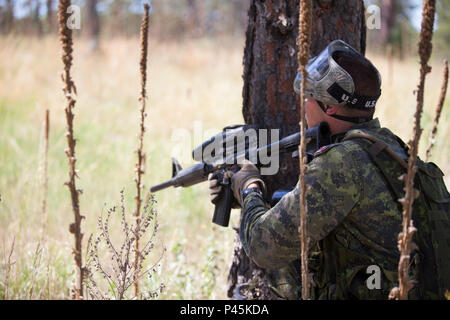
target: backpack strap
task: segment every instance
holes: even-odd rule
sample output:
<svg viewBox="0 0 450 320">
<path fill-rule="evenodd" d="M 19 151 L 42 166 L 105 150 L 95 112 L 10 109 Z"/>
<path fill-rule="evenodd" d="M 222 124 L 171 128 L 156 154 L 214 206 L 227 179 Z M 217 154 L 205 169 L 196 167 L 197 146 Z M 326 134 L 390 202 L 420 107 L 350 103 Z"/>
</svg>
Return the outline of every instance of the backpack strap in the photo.
<svg viewBox="0 0 450 320">
<path fill-rule="evenodd" d="M 353 132 L 347 135 L 343 140 L 344 141 L 361 138 L 374 142 L 368 151 L 371 156 L 376 157 L 381 151 L 385 150 L 386 152 L 406 169 L 408 168 L 407 162 L 400 157 L 383 141 L 375 137 L 363 132 L 359 131 L 357 132 Z"/>
<path fill-rule="evenodd" d="M 353 132 L 347 135 L 342 141 L 357 139 L 364 139 L 373 142 L 370 147 L 368 147 L 361 145 L 365 151 L 369 154 L 372 160 L 380 170 L 383 176 L 388 183 L 389 188 L 393 196 L 397 199 L 403 198 L 403 195 L 399 193 L 398 188 L 395 186 L 398 185 L 398 181 L 393 180 L 393 176 L 387 173 L 378 156 L 382 150 L 386 152 L 404 168 L 407 169 L 407 163 L 400 157 L 383 141 L 375 137 L 360 131 L 356 131 L 358 132 Z M 400 209 L 400 203 L 398 203 L 399 207 Z"/>
</svg>

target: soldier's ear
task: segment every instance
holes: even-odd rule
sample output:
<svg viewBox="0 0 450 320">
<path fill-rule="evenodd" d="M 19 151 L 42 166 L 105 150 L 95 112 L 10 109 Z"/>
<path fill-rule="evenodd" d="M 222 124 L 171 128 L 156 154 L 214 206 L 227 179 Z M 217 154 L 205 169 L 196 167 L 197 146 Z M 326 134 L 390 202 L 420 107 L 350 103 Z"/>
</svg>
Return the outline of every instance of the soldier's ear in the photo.
<svg viewBox="0 0 450 320">
<path fill-rule="evenodd" d="M 338 106 L 334 106 L 326 105 L 326 114 L 331 115 L 337 114 L 337 112 L 339 109 L 339 107 Z"/>
</svg>

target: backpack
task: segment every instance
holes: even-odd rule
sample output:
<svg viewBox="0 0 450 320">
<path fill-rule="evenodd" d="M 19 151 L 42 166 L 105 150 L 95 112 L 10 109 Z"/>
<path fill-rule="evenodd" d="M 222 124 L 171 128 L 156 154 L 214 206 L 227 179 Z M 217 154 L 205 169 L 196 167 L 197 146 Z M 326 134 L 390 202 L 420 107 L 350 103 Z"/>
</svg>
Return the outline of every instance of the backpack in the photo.
<svg viewBox="0 0 450 320">
<path fill-rule="evenodd" d="M 445 299 L 446 292 L 450 292 L 450 196 L 443 179 L 443 174 L 437 165 L 431 162 L 424 162 L 418 157 L 416 162 L 417 170 L 415 176 L 414 186 L 420 193 L 413 204 L 412 220 L 417 231 L 412 238 L 417 247 L 411 254 L 410 278 L 415 279 L 416 283 L 409 293 L 409 299 Z M 345 137 L 342 141 L 353 140 L 361 146 L 369 155 L 374 164 L 378 167 L 393 197 L 394 201 L 398 203 L 400 212 L 402 212 L 402 206 L 397 200 L 404 197 L 404 183 L 398 179 L 402 174 L 406 173 L 407 163 L 391 150 L 385 142 L 364 132 L 358 130 Z M 397 136 L 398 143 L 406 150 L 408 149 L 405 143 Z"/>
</svg>

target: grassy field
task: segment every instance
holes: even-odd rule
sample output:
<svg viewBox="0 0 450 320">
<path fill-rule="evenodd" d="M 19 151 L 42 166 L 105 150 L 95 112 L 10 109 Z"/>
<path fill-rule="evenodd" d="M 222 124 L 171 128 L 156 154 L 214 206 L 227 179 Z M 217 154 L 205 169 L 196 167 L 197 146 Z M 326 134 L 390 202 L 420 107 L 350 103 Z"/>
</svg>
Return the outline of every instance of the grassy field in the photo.
<svg viewBox="0 0 450 320">
<path fill-rule="evenodd" d="M 60 49 L 56 39 L 0 38 L 0 299 L 63 299 L 69 297 L 69 289 L 73 280 L 72 236 L 67 229 L 73 220 L 68 189 L 62 185 L 68 178 L 66 156 L 64 99 L 62 91 Z M 221 39 L 163 43 L 149 40 L 149 96 L 147 124 L 144 146 L 147 155 L 146 188 L 169 178 L 171 173 L 170 157 L 175 154 L 183 165 L 191 165 L 190 150 L 202 139 L 206 139 L 226 125 L 241 123 L 242 59 L 244 39 Z M 80 199 L 82 212 L 86 217 L 82 225 L 86 241 L 89 234 L 97 232 L 96 217 L 120 202 L 120 191 L 124 190 L 128 212 L 133 212 L 135 189 L 133 181 L 137 145 L 139 94 L 138 39 L 116 39 L 103 42 L 99 53 L 90 53 L 87 42 L 75 38 L 73 76 L 78 92 L 76 108 L 75 129 L 79 175 L 78 187 L 84 191 Z M 186 189 L 166 190 L 157 194 L 160 229 L 155 254 L 156 258 L 164 246 L 167 250 L 159 266 L 157 276 L 143 283 L 143 288 L 153 288 L 160 282 L 165 283 L 162 299 L 213 299 L 226 298 L 226 285 L 235 231 L 216 227 L 210 222 L 213 208 L 208 199 L 206 183 Z M 404 61 L 394 60 L 391 70 L 385 57 L 369 55 L 383 75 L 383 94 L 376 113 L 383 125 L 389 127 L 406 141 L 412 134 L 412 121 L 415 104 L 414 90 L 418 81 L 418 65 L 413 57 Z M 423 136 L 421 143 L 422 158 L 426 148 L 441 84 L 442 61 L 433 61 L 433 73 L 427 78 Z M 446 175 L 450 175 L 450 145 L 445 138 L 450 135 L 448 107 L 450 99 L 447 99 L 432 159 L 441 167 Z M 51 123 L 48 168 L 48 204 L 46 217 L 41 212 L 42 188 L 42 124 L 46 108 L 50 109 Z M 231 219 L 237 224 L 236 212 Z"/>
</svg>

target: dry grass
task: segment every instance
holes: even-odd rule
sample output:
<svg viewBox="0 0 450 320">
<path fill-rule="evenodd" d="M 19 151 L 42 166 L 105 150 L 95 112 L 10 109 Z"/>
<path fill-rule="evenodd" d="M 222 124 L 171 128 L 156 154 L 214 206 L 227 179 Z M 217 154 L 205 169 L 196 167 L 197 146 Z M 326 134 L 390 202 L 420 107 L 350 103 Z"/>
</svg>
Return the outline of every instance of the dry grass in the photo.
<svg viewBox="0 0 450 320">
<path fill-rule="evenodd" d="M 134 282 L 133 284 L 134 296 L 139 296 L 139 267 L 140 263 L 139 259 L 140 255 L 139 242 L 140 227 L 141 221 L 140 213 L 142 201 L 141 194 L 145 186 L 142 179 L 145 173 L 146 157 L 144 150 L 143 143 L 145 130 L 146 106 L 147 93 L 146 89 L 147 69 L 148 43 L 149 13 L 150 7 L 147 3 L 144 3 L 144 14 L 141 21 L 140 40 L 140 64 L 141 86 L 140 95 L 139 99 L 141 106 L 139 110 L 140 115 L 140 119 L 138 139 L 139 140 L 137 152 L 137 162 L 135 165 L 135 170 L 136 194 L 135 198 L 136 202 L 136 207 L 134 212 L 134 216 L 136 224 L 134 250 Z"/>
<path fill-rule="evenodd" d="M 57 39 L 0 38 L 0 168 L 0 298 L 4 298 L 7 289 L 9 298 L 29 298 L 32 286 L 32 299 L 68 298 L 73 274 L 73 263 L 71 257 L 72 240 L 66 226 L 72 219 L 70 198 L 63 184 L 66 180 L 65 137 L 64 97 L 55 93 L 61 90 L 59 48 Z M 116 204 L 119 191 L 124 189 L 126 207 L 133 208 L 134 189 L 132 168 L 135 162 L 136 134 L 136 114 L 139 107 L 136 94 L 140 81 L 136 66 L 139 60 L 139 41 L 135 39 L 115 39 L 104 42 L 100 54 L 91 54 L 87 43 L 75 38 L 74 53 L 77 67 L 72 70 L 78 91 L 75 128 L 79 142 L 77 146 L 79 176 L 78 185 L 83 191 L 83 230 L 86 235 L 95 232 L 97 219 L 104 208 Z M 149 118 L 145 140 L 148 173 L 144 182 L 147 187 L 169 178 L 171 171 L 170 163 L 172 135 L 175 131 L 183 128 L 192 132 L 194 121 L 201 121 L 203 129 L 220 128 L 229 124 L 242 123 L 242 56 L 244 39 L 198 40 L 181 43 L 157 43 L 150 37 L 151 54 L 148 69 L 151 88 Z M 195 298 L 226 298 L 227 275 L 233 246 L 234 230 L 214 227 L 211 220 L 213 209 L 207 198 L 207 185 L 199 185 L 191 188 L 162 191 L 157 194 L 160 230 L 158 236 L 168 250 L 161 261 L 161 272 L 154 279 L 155 283 L 163 282 L 166 287 L 160 299 Z M 418 70 L 416 59 L 401 61 L 393 59 L 392 85 L 384 85 L 377 115 L 385 126 L 390 127 L 405 140 L 410 140 L 415 101 L 412 91 L 417 86 Z M 40 219 L 39 174 L 39 134 L 43 111 L 48 107 L 52 115 L 52 133 L 49 143 L 48 167 L 47 240 L 38 253 Z M 442 62 L 432 62 L 433 71 L 427 78 L 424 115 L 422 121 L 424 129 L 419 155 L 424 155 L 434 116 L 434 106 L 440 91 Z M 444 140 L 449 134 L 449 100 L 444 107 L 432 159 L 449 175 L 450 171 L 450 145 Z M 388 68 L 387 58 L 370 56 L 386 78 Z M 184 165 L 193 164 L 187 153 L 180 161 Z M 14 237 L 15 243 L 9 266 L 7 262 Z M 140 287 L 154 288 L 153 283 L 143 282 Z M 232 225 L 237 223 L 237 214 L 232 214 Z M 8 287 L 4 281 L 8 270 Z"/>
<path fill-rule="evenodd" d="M 430 136 L 429 140 L 429 144 L 426 153 L 426 162 L 430 158 L 432 149 L 434 145 L 437 132 L 437 130 L 439 127 L 439 122 L 443 106 L 445 101 L 448 84 L 449 71 L 448 66 L 448 60 L 444 60 L 444 67 L 442 84 L 441 91 L 438 102 L 436 107 L 435 116 L 433 121 L 433 125 Z"/>
<path fill-rule="evenodd" d="M 120 199 L 120 204 L 107 210 L 106 217 L 102 214 L 98 219 L 98 234 L 90 238 L 87 245 L 87 253 L 85 269 L 86 275 L 85 283 L 87 291 L 86 298 L 98 300 L 115 299 L 121 300 L 126 299 L 155 299 L 160 295 L 164 288 L 163 282 L 153 288 L 146 288 L 140 292 L 136 292 L 135 281 L 141 281 L 144 277 L 153 283 L 153 278 L 158 269 L 160 261 L 165 252 L 165 247 L 157 248 L 157 233 L 158 229 L 157 214 L 155 207 L 156 201 L 148 190 L 143 206 L 138 224 L 129 224 L 127 216 L 131 216 L 125 208 L 123 190 Z M 112 236 L 113 232 L 111 220 L 120 220 L 120 231 L 121 242 L 117 242 Z M 141 246 L 138 253 L 138 262 L 132 260 L 136 239 L 141 239 Z M 155 251 L 162 251 L 157 259 L 146 264 L 147 258 L 155 256 Z M 129 292 L 133 285 L 133 294 L 129 296 Z"/>
<path fill-rule="evenodd" d="M 72 205 L 72 209 L 74 216 L 74 222 L 70 224 L 69 230 L 74 236 L 74 245 L 72 252 L 74 256 L 76 277 L 74 285 L 71 290 L 71 298 L 78 300 L 83 299 L 83 286 L 84 272 L 82 259 L 83 241 L 82 243 L 83 235 L 81 227 L 81 221 L 85 218 L 81 213 L 79 197 L 82 193 L 82 189 L 77 189 L 76 180 L 79 176 L 76 167 L 77 157 L 75 152 L 76 148 L 77 139 L 74 134 L 74 119 L 75 117 L 74 110 L 76 103 L 77 90 L 71 74 L 71 69 L 73 62 L 73 30 L 66 25 L 69 18 L 68 8 L 71 4 L 71 0 L 61 0 L 58 4 L 58 14 L 59 34 L 62 50 L 62 60 L 64 68 L 64 72 L 60 75 L 64 84 L 63 91 L 66 101 L 65 114 L 67 123 L 65 135 L 67 139 L 67 148 L 64 150 L 67 156 L 69 173 L 69 181 L 65 182 L 70 192 Z"/>
<path fill-rule="evenodd" d="M 308 248 L 310 239 L 306 236 L 307 232 L 307 207 L 306 196 L 307 188 L 305 178 L 307 158 L 306 157 L 306 128 L 305 95 L 306 81 L 302 81 L 301 85 L 300 100 L 300 122 L 299 124 L 301 137 L 298 149 L 299 153 L 299 169 L 300 175 L 299 179 L 300 193 L 299 199 L 300 207 L 300 221 L 298 231 L 300 235 L 301 247 L 301 277 L 302 289 L 301 296 L 302 300 L 309 300 L 310 289 L 310 283 L 308 267 Z M 297 41 L 298 51 L 298 72 L 302 74 L 302 79 L 307 79 L 308 75 L 306 69 L 309 59 L 311 36 L 312 14 L 312 2 L 309 0 L 301 0 L 299 14 L 299 28 Z"/>
<path fill-rule="evenodd" d="M 435 0 L 425 0 L 423 3 L 422 18 L 419 47 L 420 66 L 420 78 L 418 86 L 415 92 L 417 104 L 414 117 L 413 138 L 408 142 L 409 150 L 408 168 L 407 173 L 400 176 L 399 179 L 403 181 L 405 194 L 402 198 L 397 200 L 401 203 L 403 209 L 402 214 L 403 218 L 402 229 L 398 237 L 398 248 L 400 252 L 400 257 L 398 267 L 399 286 L 392 289 L 389 294 L 389 299 L 408 300 L 408 293 L 414 286 L 414 282 L 408 278 L 409 273 L 410 255 L 413 250 L 413 245 L 412 238 L 417 230 L 414 226 L 412 219 L 413 204 L 415 200 L 419 195 L 419 190 L 414 188 L 414 179 L 416 172 L 416 161 L 418 154 L 419 141 L 423 131 L 421 123 L 424 101 L 424 94 L 426 75 L 432 70 L 428 64 L 432 51 L 432 42 L 433 28 L 435 16 Z"/>
</svg>

